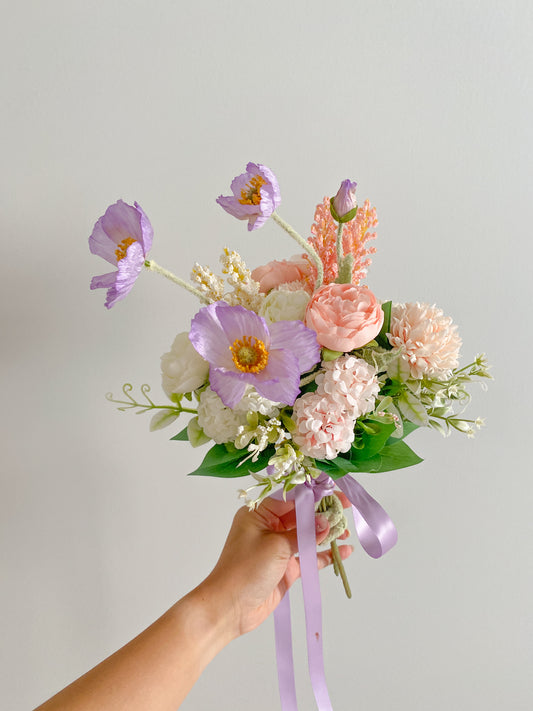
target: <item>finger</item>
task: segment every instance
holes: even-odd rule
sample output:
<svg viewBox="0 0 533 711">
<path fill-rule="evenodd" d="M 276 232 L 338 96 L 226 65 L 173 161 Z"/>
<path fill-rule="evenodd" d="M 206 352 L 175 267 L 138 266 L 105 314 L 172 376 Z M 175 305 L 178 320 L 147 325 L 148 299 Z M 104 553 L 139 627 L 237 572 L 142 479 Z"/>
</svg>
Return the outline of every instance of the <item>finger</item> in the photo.
<svg viewBox="0 0 533 711">
<path fill-rule="evenodd" d="M 339 490 L 335 490 L 334 494 L 338 497 L 342 504 L 343 508 L 350 508 L 352 505 L 350 501 L 346 495 L 342 492 Z"/>
<path fill-rule="evenodd" d="M 320 514 L 315 516 L 315 529 L 317 544 L 320 544 L 326 537 L 329 532 L 330 525 L 326 517 Z M 281 534 L 289 544 L 291 552 L 294 556 L 298 551 L 298 538 L 296 529 Z"/>
<path fill-rule="evenodd" d="M 349 530 L 350 529 L 345 529 L 345 530 L 339 537 L 338 535 L 338 540 L 343 540 L 350 536 L 351 534 Z"/>
<path fill-rule="evenodd" d="M 267 497 L 253 512 L 259 522 L 267 529 L 274 532 L 279 532 L 288 531 L 296 528 L 296 514 L 294 501 L 287 501 L 279 500 Z"/>
</svg>

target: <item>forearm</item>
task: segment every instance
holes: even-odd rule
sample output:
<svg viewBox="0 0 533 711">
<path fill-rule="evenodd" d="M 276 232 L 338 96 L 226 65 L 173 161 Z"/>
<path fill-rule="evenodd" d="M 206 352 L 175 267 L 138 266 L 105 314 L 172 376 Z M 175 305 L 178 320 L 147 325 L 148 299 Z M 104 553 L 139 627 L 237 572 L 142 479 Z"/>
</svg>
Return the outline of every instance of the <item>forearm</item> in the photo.
<svg viewBox="0 0 533 711">
<path fill-rule="evenodd" d="M 177 603 L 147 629 L 121 649 L 38 708 L 36 711 L 144 711 L 175 711 L 183 700 L 209 662 L 234 636 L 232 621 L 229 616 L 232 608 L 205 582 Z"/>
</svg>

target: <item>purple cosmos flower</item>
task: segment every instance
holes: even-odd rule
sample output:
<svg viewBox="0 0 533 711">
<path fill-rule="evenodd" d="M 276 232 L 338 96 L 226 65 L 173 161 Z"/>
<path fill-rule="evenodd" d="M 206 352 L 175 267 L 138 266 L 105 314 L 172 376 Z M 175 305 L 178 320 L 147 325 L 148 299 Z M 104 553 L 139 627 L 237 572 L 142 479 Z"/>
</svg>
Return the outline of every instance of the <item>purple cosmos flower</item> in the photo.
<svg viewBox="0 0 533 711">
<path fill-rule="evenodd" d="M 96 223 L 89 239 L 89 246 L 91 253 L 101 256 L 119 269 L 116 271 L 94 277 L 90 285 L 91 289 L 104 288 L 108 289 L 105 305 L 108 309 L 128 294 L 142 269 L 146 256 L 152 246 L 153 230 L 149 220 L 139 205 L 135 202 L 133 207 L 120 200 L 108 208 L 105 213 Z"/>
<path fill-rule="evenodd" d="M 194 347 L 201 356 L 210 363 L 210 385 L 227 407 L 234 408 L 241 399 L 248 384 L 253 385 L 259 394 L 270 400 L 292 405 L 299 393 L 300 374 L 310 369 L 320 360 L 320 347 L 317 342 L 315 332 L 309 329 L 300 321 L 279 321 L 268 326 L 263 318 L 241 306 L 231 306 L 221 300 L 202 308 L 193 319 L 189 336 Z"/>
<path fill-rule="evenodd" d="M 335 197 L 331 199 L 331 211 L 334 219 L 340 222 L 346 222 L 351 220 L 355 215 L 357 210 L 356 195 L 355 196 L 357 183 L 346 179 L 342 183 Z"/>
<path fill-rule="evenodd" d="M 248 230 L 252 231 L 262 226 L 279 205 L 281 201 L 279 187 L 276 177 L 266 166 L 249 162 L 246 167 L 246 172 L 234 178 L 231 184 L 232 196 L 219 196 L 217 203 L 230 214 L 240 220 L 248 219 Z"/>
</svg>

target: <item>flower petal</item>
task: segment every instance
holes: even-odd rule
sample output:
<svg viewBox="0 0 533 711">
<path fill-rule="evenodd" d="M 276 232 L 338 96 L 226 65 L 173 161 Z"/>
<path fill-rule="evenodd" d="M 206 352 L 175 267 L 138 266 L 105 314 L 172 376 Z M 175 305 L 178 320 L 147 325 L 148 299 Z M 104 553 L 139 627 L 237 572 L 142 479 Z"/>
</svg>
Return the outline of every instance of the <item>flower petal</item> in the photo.
<svg viewBox="0 0 533 711">
<path fill-rule="evenodd" d="M 300 374 L 298 360 L 295 354 L 287 350 L 279 349 L 270 351 L 268 363 L 265 369 L 255 375 L 253 383 L 259 394 L 266 398 L 276 402 L 292 405 L 300 393 Z"/>
<path fill-rule="evenodd" d="M 210 369 L 210 387 L 220 398 L 226 407 L 230 408 L 234 408 L 242 398 L 245 392 L 249 374 L 234 372 L 212 366 Z"/>
<path fill-rule="evenodd" d="M 105 288 L 107 289 L 111 287 L 115 284 L 118 273 L 117 271 L 113 271 L 102 275 L 93 277 L 90 284 L 90 289 Z"/>
<path fill-rule="evenodd" d="M 197 352 L 210 363 L 220 367 L 234 369 L 233 361 L 229 347 L 231 343 L 225 333 L 219 321 L 219 314 L 224 311 L 224 306 L 232 308 L 222 302 L 216 302 L 201 309 L 192 320 L 189 338 Z"/>
<path fill-rule="evenodd" d="M 302 373 L 312 368 L 320 359 L 320 355 L 321 351 L 317 339 L 315 331 L 308 328 L 300 321 L 279 321 L 270 325 L 271 343 L 271 349 L 288 349 L 296 355 L 298 362 L 299 372 Z"/>
<path fill-rule="evenodd" d="M 270 337 L 268 328 L 264 319 L 254 312 L 247 309 L 239 305 L 231 307 L 226 307 L 217 309 L 217 315 L 221 326 L 230 345 L 237 339 L 241 339 L 245 336 L 255 337 L 262 341 L 268 349 L 270 345 Z M 222 365 L 219 361 L 216 365 Z M 225 302 L 217 302 L 221 304 Z"/>
<path fill-rule="evenodd" d="M 139 239 L 142 245 L 144 254 L 146 256 L 152 247 L 153 237 L 153 228 L 146 214 L 138 203 L 134 202 L 135 209 L 139 212 L 140 216 L 141 232 Z"/>
</svg>

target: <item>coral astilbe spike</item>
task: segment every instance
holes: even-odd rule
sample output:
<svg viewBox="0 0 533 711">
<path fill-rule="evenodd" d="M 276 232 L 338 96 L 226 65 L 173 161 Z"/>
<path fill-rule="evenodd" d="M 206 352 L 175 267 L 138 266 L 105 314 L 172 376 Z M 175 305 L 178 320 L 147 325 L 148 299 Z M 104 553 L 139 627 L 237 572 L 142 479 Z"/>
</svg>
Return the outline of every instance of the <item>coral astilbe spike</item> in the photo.
<svg viewBox="0 0 533 711">
<path fill-rule="evenodd" d="M 378 224 L 375 208 L 366 200 L 363 206 L 359 208 L 355 218 L 344 225 L 343 234 L 343 250 L 345 255 L 351 253 L 354 258 L 352 273 L 352 282 L 355 286 L 366 277 L 367 269 L 371 262 L 370 254 L 376 253 L 376 248 L 366 246 L 367 241 L 376 238 L 376 233 L 369 230 Z M 319 255 L 324 267 L 324 284 L 332 283 L 337 279 L 338 273 L 336 246 L 337 226 L 331 214 L 330 207 L 330 199 L 326 196 L 315 210 L 314 222 L 311 228 L 312 236 L 308 238 L 308 242 L 313 246 Z"/>
</svg>

